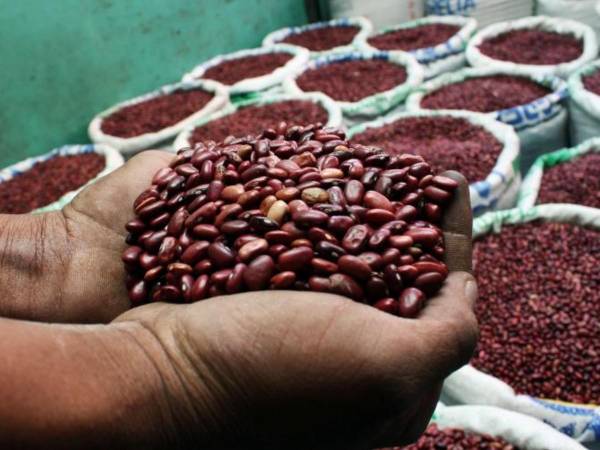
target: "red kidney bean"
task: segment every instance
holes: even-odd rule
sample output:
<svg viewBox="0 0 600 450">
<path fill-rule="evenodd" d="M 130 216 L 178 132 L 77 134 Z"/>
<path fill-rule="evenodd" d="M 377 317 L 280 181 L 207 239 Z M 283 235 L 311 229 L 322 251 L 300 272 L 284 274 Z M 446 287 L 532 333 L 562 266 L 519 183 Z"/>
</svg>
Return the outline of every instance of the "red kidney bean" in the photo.
<svg viewBox="0 0 600 450">
<path fill-rule="evenodd" d="M 238 254 L 239 258 L 244 262 L 250 261 L 259 255 L 268 252 L 269 246 L 267 240 L 260 238 L 251 241 L 245 244 L 239 249 Z"/>
<path fill-rule="evenodd" d="M 405 235 L 413 240 L 415 244 L 420 244 L 427 247 L 431 247 L 435 246 L 438 242 L 440 238 L 439 234 L 436 230 L 427 228 L 421 228 L 419 229 L 411 229 L 407 231 Z"/>
<path fill-rule="evenodd" d="M 485 434 L 474 433 L 459 429 L 451 428 L 440 429 L 437 424 L 432 423 L 427 428 L 423 434 L 416 443 L 401 448 L 397 447 L 380 450 L 426 450 L 451 449 L 480 450 L 480 449 L 499 450 L 520 450 L 521 448 L 513 445 L 501 438 Z"/>
<path fill-rule="evenodd" d="M 317 273 L 322 273 L 329 274 L 337 272 L 339 270 L 338 265 L 331 261 L 321 258 L 313 258 L 310 263 Z"/>
<path fill-rule="evenodd" d="M 348 204 L 356 204 L 360 203 L 363 199 L 364 193 L 364 184 L 357 180 L 349 180 L 345 186 L 344 197 Z"/>
<path fill-rule="evenodd" d="M 299 211 L 292 215 L 292 218 L 296 225 L 300 227 L 310 227 L 322 225 L 328 222 L 329 216 L 323 212 L 312 209 L 307 210 Z"/>
<path fill-rule="evenodd" d="M 342 25 L 338 26 L 330 26 L 305 30 L 298 32 L 289 34 L 278 42 L 295 45 L 306 48 L 312 51 L 323 51 L 330 50 L 336 47 L 343 46 L 351 44 L 355 36 L 360 30 L 358 27 L 350 25 Z"/>
<path fill-rule="evenodd" d="M 308 283 L 311 291 L 320 292 L 329 292 L 331 289 L 331 283 L 329 278 L 320 277 L 312 276 L 308 279 Z"/>
<path fill-rule="evenodd" d="M 371 275 L 372 271 L 368 264 L 364 262 L 361 258 L 355 256 L 349 255 L 343 255 L 338 260 L 338 265 L 341 272 L 345 273 L 354 277 L 360 280 L 367 280 Z"/>
<path fill-rule="evenodd" d="M 227 247 L 224 243 L 220 242 L 215 242 L 210 244 L 207 250 L 210 261 L 218 267 L 227 267 L 231 265 L 235 262 L 235 254 L 231 248 Z"/>
<path fill-rule="evenodd" d="M 344 237 L 342 243 L 343 248 L 349 252 L 353 253 L 357 253 L 364 249 L 368 240 L 370 236 L 369 229 L 365 225 L 359 224 L 360 225 L 355 225 L 349 228 Z"/>
<path fill-rule="evenodd" d="M 373 306 L 378 309 L 384 312 L 394 315 L 398 315 L 399 311 L 398 306 L 398 301 L 392 298 L 384 298 L 376 302 Z"/>
<path fill-rule="evenodd" d="M 395 219 L 395 215 L 393 212 L 383 209 L 373 208 L 375 209 L 369 209 L 365 214 L 365 220 L 370 224 L 375 226 L 379 226 L 387 223 Z"/>
<path fill-rule="evenodd" d="M 381 33 L 368 38 L 368 44 L 379 50 L 401 50 L 408 51 L 433 47 L 446 42 L 460 31 L 460 26 L 441 23 L 432 23 L 430 24 L 424 24 L 414 27 L 402 28 Z"/>
<path fill-rule="evenodd" d="M 340 273 L 329 275 L 329 283 L 331 292 L 348 297 L 357 301 L 363 301 L 364 297 L 364 292 L 360 285 L 350 276 Z"/>
<path fill-rule="evenodd" d="M 269 247 L 268 252 L 271 257 L 275 259 L 282 253 L 288 249 L 289 248 L 282 244 L 274 244 Z"/>
<path fill-rule="evenodd" d="M 384 280 L 392 294 L 397 295 L 402 291 L 404 285 L 401 277 L 398 271 L 398 267 L 394 264 L 388 264 L 383 271 Z"/>
<path fill-rule="evenodd" d="M 247 268 L 243 274 L 243 279 L 249 290 L 259 290 L 264 289 L 267 287 L 275 269 L 275 265 L 273 259 L 268 255 L 260 255 L 251 262 L 249 263 Z"/>
<path fill-rule="evenodd" d="M 310 247 L 300 246 L 289 250 L 280 254 L 277 261 L 279 269 L 283 271 L 296 271 L 301 269 L 310 263 L 314 255 L 313 251 Z"/>
<path fill-rule="evenodd" d="M 399 316 L 407 318 L 415 318 L 422 308 L 425 300 L 425 295 L 423 291 L 417 288 L 410 287 L 403 290 L 398 300 L 399 312 Z"/>
</svg>

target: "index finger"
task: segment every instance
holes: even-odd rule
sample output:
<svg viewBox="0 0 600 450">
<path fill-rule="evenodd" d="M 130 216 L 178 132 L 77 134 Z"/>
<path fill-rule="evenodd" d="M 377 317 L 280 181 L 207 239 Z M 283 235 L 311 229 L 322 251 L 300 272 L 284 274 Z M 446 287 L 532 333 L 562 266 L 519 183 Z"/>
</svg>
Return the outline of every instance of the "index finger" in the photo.
<svg viewBox="0 0 600 450">
<path fill-rule="evenodd" d="M 442 175 L 456 181 L 459 185 L 455 192 L 452 200 L 445 210 L 442 225 L 444 236 L 446 252 L 445 255 L 445 261 L 450 271 L 461 271 L 472 272 L 472 215 L 470 201 L 470 195 L 468 182 L 463 175 L 455 171 L 446 171 Z"/>
</svg>

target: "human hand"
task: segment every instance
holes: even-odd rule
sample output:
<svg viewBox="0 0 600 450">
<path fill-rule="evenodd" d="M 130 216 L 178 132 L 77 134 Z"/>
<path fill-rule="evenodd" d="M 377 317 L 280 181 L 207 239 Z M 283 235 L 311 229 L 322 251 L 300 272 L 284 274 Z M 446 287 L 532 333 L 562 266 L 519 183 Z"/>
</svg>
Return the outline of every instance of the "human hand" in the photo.
<svg viewBox="0 0 600 450">
<path fill-rule="evenodd" d="M 450 275 L 441 291 L 428 302 L 418 319 L 402 319 L 338 296 L 303 292 L 277 291 L 255 292 L 214 298 L 188 305 L 153 304 L 133 309 L 118 318 L 115 322 L 135 324 L 146 354 L 151 360 L 163 387 L 162 395 L 170 405 L 164 429 L 157 435 L 156 445 L 168 435 L 173 441 L 161 443 L 164 447 L 211 448 L 367 449 L 411 442 L 423 431 L 436 404 L 442 380 L 451 372 L 469 361 L 476 340 L 477 326 L 472 309 L 477 293 L 475 281 L 469 273 L 471 258 L 471 219 L 468 186 L 460 174 L 447 174 L 462 182 L 445 216 L 444 227 Z M 165 416 L 164 407 L 157 411 L 147 404 L 149 416 Z"/>
</svg>

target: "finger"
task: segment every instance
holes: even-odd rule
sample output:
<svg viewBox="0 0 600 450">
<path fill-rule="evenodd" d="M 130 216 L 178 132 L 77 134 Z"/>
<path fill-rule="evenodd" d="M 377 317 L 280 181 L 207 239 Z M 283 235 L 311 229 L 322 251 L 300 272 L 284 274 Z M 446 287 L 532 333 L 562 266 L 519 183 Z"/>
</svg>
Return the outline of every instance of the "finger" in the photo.
<svg viewBox="0 0 600 450">
<path fill-rule="evenodd" d="M 448 206 L 444 213 L 442 227 L 444 234 L 446 253 L 445 261 L 451 271 L 464 271 L 471 272 L 472 264 L 471 256 L 472 244 L 472 215 L 470 203 L 470 196 L 468 183 L 464 176 L 455 171 L 446 171 L 441 175 L 451 178 L 459 183 L 452 201 Z"/>
<path fill-rule="evenodd" d="M 439 293 L 429 301 L 417 320 L 413 321 L 417 332 L 421 337 L 422 347 L 420 348 L 423 357 L 428 359 L 432 371 L 430 375 L 432 379 L 443 378 L 469 361 L 476 344 L 478 332 L 477 322 L 473 310 L 477 297 L 477 286 L 474 277 L 466 272 L 452 272 Z"/>
</svg>

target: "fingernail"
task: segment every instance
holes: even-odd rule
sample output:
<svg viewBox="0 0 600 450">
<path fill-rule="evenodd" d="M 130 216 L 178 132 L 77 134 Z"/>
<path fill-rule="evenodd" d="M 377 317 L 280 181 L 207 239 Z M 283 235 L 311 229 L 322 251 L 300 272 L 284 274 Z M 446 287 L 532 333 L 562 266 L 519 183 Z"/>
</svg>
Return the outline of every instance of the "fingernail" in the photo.
<svg viewBox="0 0 600 450">
<path fill-rule="evenodd" d="M 472 279 L 470 279 L 466 282 L 465 287 L 465 295 L 472 306 L 474 306 L 477 300 L 478 296 L 478 289 L 476 281 Z"/>
</svg>

